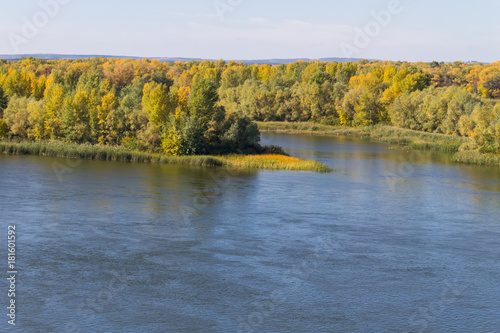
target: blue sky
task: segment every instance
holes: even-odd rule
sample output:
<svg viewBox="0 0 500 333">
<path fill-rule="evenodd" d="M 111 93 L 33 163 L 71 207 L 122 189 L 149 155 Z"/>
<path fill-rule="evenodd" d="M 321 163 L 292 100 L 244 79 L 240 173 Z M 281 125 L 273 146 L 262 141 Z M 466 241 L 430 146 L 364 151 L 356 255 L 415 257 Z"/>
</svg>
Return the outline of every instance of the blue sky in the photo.
<svg viewBox="0 0 500 333">
<path fill-rule="evenodd" d="M 319 57 L 345 57 L 417 61 L 465 61 L 474 60 L 488 62 L 500 60 L 500 0 L 463 1 L 399 0 L 304 1 L 284 0 L 207 0 L 177 1 L 145 0 L 141 1 L 121 0 L 0 0 L 0 54 L 29 53 L 96 54 L 138 56 L 185 57 L 237 59 Z M 391 4 L 399 9 L 381 24 L 375 20 L 373 13 L 387 12 Z M 40 4 L 53 3 L 49 8 Z"/>
</svg>

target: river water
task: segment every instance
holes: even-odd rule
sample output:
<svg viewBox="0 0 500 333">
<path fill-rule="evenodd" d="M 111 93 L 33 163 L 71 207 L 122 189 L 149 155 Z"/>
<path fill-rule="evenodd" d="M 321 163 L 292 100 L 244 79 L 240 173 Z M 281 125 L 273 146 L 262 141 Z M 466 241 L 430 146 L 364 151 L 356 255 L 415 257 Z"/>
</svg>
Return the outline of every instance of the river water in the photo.
<svg viewBox="0 0 500 333">
<path fill-rule="evenodd" d="M 24 332 L 500 332 L 500 168 L 454 165 L 449 155 L 427 152 L 412 152 L 377 144 L 328 137 L 263 134 L 263 143 L 280 145 L 293 156 L 316 159 L 335 168 L 332 174 L 274 171 L 241 171 L 213 168 L 71 160 L 28 156 L 0 156 L 0 210 L 5 252 L 7 248 L 7 226 L 15 224 L 17 233 L 16 330 Z M 5 281 L 0 299 L 4 312 L 0 332 L 7 328 L 8 285 Z M 6 255 L 1 276 L 8 277 Z"/>
</svg>

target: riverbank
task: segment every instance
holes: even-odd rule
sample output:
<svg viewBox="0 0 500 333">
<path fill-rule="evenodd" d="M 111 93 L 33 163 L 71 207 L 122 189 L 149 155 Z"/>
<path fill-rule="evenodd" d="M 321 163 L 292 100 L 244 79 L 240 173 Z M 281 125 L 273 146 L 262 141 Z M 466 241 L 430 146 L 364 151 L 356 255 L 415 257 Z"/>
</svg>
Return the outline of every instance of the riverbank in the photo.
<svg viewBox="0 0 500 333">
<path fill-rule="evenodd" d="M 56 141 L 38 142 L 20 142 L 0 141 L 0 154 L 45 156 L 54 157 L 131 162 L 171 164 L 200 166 L 213 167 L 217 166 L 223 167 L 257 169 L 299 171 L 310 171 L 324 173 L 333 171 L 331 168 L 319 162 L 311 160 L 303 160 L 283 155 L 274 154 L 254 155 L 201 156 L 171 156 L 153 153 L 134 151 L 118 146 L 109 146 L 85 144 L 74 144 Z"/>
<path fill-rule="evenodd" d="M 481 153 L 477 151 L 473 150 L 466 150 L 458 152 L 454 155 L 452 160 L 457 163 L 472 164 L 480 165 L 495 166 L 500 166 L 500 155 L 494 154 L 489 154 Z"/>
<path fill-rule="evenodd" d="M 312 135 L 327 135 L 359 139 L 392 145 L 404 146 L 412 149 L 421 150 L 430 150 L 453 154 L 453 161 L 460 163 L 496 166 L 500 166 L 500 155 L 492 154 L 485 154 L 475 150 L 469 150 L 466 148 L 472 146 L 473 142 L 471 138 L 462 137 L 433 133 L 429 133 L 416 131 L 389 126 L 381 125 L 362 127 L 353 127 L 333 126 L 307 122 L 292 123 L 282 122 L 257 122 L 261 132 L 267 132 Z"/>
</svg>

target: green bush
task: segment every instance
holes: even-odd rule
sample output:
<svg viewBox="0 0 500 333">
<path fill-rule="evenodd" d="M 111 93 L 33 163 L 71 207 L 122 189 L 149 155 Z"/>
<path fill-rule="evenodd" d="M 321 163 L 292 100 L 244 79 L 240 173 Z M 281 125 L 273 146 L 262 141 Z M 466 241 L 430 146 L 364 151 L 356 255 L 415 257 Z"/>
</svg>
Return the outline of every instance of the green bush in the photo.
<svg viewBox="0 0 500 333">
<path fill-rule="evenodd" d="M 225 145 L 230 152 L 236 152 L 243 153 L 255 151 L 259 150 L 260 134 L 257 124 L 251 121 L 245 117 L 236 120 L 226 133 L 224 134 L 222 139 Z"/>
</svg>

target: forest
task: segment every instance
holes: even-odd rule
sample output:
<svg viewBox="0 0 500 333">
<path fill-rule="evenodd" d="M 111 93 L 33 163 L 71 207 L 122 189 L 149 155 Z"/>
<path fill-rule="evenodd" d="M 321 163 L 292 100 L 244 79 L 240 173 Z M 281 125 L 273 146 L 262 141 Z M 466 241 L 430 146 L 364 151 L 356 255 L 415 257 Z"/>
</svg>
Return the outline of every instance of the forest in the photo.
<svg viewBox="0 0 500 333">
<path fill-rule="evenodd" d="M 231 61 L 162 62 L 157 60 L 142 60 L 94 58 L 86 60 L 43 60 L 29 57 L 18 61 L 0 61 L 0 137 L 33 141 L 56 140 L 68 142 L 121 146 L 135 150 L 157 152 L 173 155 L 192 155 L 260 152 L 260 134 L 255 121 L 311 122 L 348 127 L 360 127 L 381 124 L 431 133 L 438 133 L 471 138 L 471 149 L 484 153 L 500 153 L 500 63 L 486 64 L 456 62 L 452 63 L 416 63 L 381 61 L 337 62 L 298 62 L 281 65 L 248 65 Z"/>
</svg>

